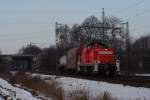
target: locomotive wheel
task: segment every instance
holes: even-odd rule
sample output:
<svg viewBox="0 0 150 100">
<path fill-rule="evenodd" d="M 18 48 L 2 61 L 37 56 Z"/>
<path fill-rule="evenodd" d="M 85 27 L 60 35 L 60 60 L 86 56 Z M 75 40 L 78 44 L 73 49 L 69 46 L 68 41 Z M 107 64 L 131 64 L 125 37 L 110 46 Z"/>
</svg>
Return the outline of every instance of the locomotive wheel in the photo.
<svg viewBox="0 0 150 100">
<path fill-rule="evenodd" d="M 105 76 L 106 74 L 105 70 L 102 70 L 97 73 L 101 76 Z"/>
<path fill-rule="evenodd" d="M 110 76 L 110 71 L 105 71 L 105 76 Z"/>
<path fill-rule="evenodd" d="M 59 73 L 63 74 L 65 70 L 65 66 L 60 66 L 58 69 Z"/>
<path fill-rule="evenodd" d="M 68 75 L 72 75 L 76 74 L 76 70 L 74 69 L 66 69 L 66 71 L 65 71 Z"/>
<path fill-rule="evenodd" d="M 90 75 L 92 74 L 92 66 L 88 66 L 87 69 L 87 74 Z"/>
<path fill-rule="evenodd" d="M 109 76 L 115 76 L 116 72 L 116 70 L 114 69 L 110 70 L 109 71 Z"/>
</svg>

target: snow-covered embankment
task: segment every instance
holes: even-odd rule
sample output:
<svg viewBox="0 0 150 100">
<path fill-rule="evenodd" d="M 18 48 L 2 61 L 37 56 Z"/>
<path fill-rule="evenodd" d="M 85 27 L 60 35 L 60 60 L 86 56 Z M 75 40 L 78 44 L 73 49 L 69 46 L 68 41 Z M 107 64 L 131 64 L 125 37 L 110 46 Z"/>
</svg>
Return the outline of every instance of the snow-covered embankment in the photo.
<svg viewBox="0 0 150 100">
<path fill-rule="evenodd" d="M 4 80 L 0 78 L 0 100 L 2 100 L 8 98 L 12 100 L 18 100 L 16 99 L 21 100 L 41 100 L 33 96 L 30 92 L 20 88 L 12 86 L 12 85 L 5 80 Z"/>
</svg>

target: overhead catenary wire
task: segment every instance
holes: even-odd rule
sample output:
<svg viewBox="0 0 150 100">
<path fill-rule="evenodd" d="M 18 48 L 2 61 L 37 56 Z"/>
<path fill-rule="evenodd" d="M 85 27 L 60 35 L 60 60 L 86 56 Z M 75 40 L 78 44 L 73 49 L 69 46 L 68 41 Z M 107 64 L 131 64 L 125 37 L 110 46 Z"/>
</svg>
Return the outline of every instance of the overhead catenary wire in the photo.
<svg viewBox="0 0 150 100">
<path fill-rule="evenodd" d="M 137 17 L 145 15 L 143 14 L 148 14 L 150 11 L 150 9 L 148 9 L 144 11 L 136 14 L 128 18 L 129 19 L 131 20 L 136 18 Z M 149 16 L 148 15 L 148 17 L 149 17 Z"/>
<path fill-rule="evenodd" d="M 132 21 L 132 23 L 134 23 L 134 20 L 138 20 L 140 23 L 137 24 L 135 24 L 139 26 L 132 29 L 132 31 L 136 32 L 136 31 L 143 30 L 143 29 L 146 29 L 149 28 L 149 25 L 150 25 L 150 20 L 145 20 L 144 23 L 142 23 L 140 22 L 140 18 L 139 17 L 143 16 L 143 18 L 146 18 L 147 17 L 148 18 L 149 16 L 148 15 L 147 16 L 144 16 L 144 14 L 148 14 L 150 12 L 150 9 L 144 11 L 138 14 L 129 18 L 130 21 Z M 142 22 L 143 22 L 143 20 L 141 19 Z M 136 18 L 136 19 L 135 18 Z M 138 19 L 137 19 L 138 18 Z M 137 22 L 137 21 L 136 22 Z"/>
<path fill-rule="evenodd" d="M 20 36 L 25 35 L 34 35 L 32 34 L 36 35 L 34 34 L 38 35 L 45 33 L 51 33 L 48 31 L 40 31 L 36 32 L 19 32 L 6 34 L 0 34 L 0 37 L 8 37 L 14 35 L 12 36 L 18 35 L 22 35 Z M 39 33 L 40 33 L 41 34 L 39 34 Z"/>
<path fill-rule="evenodd" d="M 149 18 L 148 14 L 149 15 L 150 12 L 150 9 L 147 9 L 143 11 L 138 13 L 136 12 L 137 13 L 131 16 L 128 17 L 128 19 L 131 22 L 132 21 L 133 24 L 135 21 L 134 20 L 136 20 L 136 22 L 138 22 L 139 21 L 140 22 L 140 20 L 143 22 L 143 20 L 139 18 Z M 147 32 L 150 31 L 149 29 L 149 23 L 150 23 L 150 21 L 148 19 L 147 22 L 141 24 L 141 23 L 139 23 L 139 27 L 136 27 L 136 28 L 131 28 L 131 31 L 135 33 L 138 32 L 139 33 L 140 32 L 141 33 L 141 30 L 147 30 Z M 142 0 L 139 3 L 136 3 L 135 5 L 140 5 L 140 4 L 144 4 L 144 2 L 148 1 L 148 0 Z M 136 25 L 138 25 L 137 23 Z M 137 21 L 137 20 L 139 20 Z M 135 26 L 135 25 L 134 25 Z"/>
<path fill-rule="evenodd" d="M 7 42 L 9 41 L 11 42 L 22 41 L 28 41 L 32 39 L 39 39 L 46 36 L 47 37 L 51 36 L 49 35 L 51 34 L 43 34 L 41 35 L 43 36 L 38 36 L 42 34 L 39 34 L 37 35 L 29 35 L 18 37 L 14 36 L 16 37 L 11 37 L 13 36 L 9 37 L 11 36 L 7 37 L 9 36 L 0 37 L 1 41 L 2 39 L 6 40 L 4 42 L 8 41 Z M 26 40 L 27 39 L 29 40 Z"/>
<path fill-rule="evenodd" d="M 134 20 L 139 20 L 140 22 L 140 17 L 150 17 L 148 15 L 150 11 L 150 9 L 147 9 L 143 11 L 139 10 L 140 11 L 142 12 L 137 12 L 137 10 L 135 14 L 135 12 L 131 13 L 131 16 L 127 15 L 129 16 L 126 16 L 126 21 L 127 19 L 130 23 L 132 21 L 133 24 L 134 22 Z M 132 11 L 133 9 L 137 9 L 137 7 L 139 7 L 140 5 L 140 7 L 146 4 L 149 4 L 147 2 L 150 0 L 136 0 L 136 2 L 131 4 L 131 5 L 128 6 L 124 8 L 117 11 L 116 14 L 118 12 L 122 12 L 126 11 L 130 12 L 130 8 Z M 131 30 L 134 31 L 147 28 L 149 27 L 147 25 L 149 24 L 145 23 L 147 24 L 142 26 L 147 26 L 142 28 L 141 27 L 137 28 L 139 29 L 135 28 Z M 140 23 L 139 25 L 141 25 Z"/>
<path fill-rule="evenodd" d="M 137 2 L 128 6 L 126 6 L 126 7 L 121 9 L 117 11 L 114 11 L 114 13 L 121 13 L 125 11 L 127 11 L 131 9 L 133 9 L 138 6 L 147 2 L 148 1 L 150 0 L 141 0 Z M 137 1 L 138 0 L 136 0 L 136 1 Z"/>
<path fill-rule="evenodd" d="M 137 6 L 142 4 L 146 2 L 146 1 L 150 1 L 148 0 L 142 0 L 138 2 L 135 4 Z"/>
</svg>

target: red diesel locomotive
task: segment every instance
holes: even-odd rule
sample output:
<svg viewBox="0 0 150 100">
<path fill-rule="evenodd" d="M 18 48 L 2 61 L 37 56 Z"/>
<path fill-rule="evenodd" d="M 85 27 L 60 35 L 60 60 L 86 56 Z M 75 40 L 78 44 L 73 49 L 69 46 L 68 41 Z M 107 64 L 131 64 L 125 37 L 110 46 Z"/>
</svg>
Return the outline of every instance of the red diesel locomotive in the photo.
<svg viewBox="0 0 150 100">
<path fill-rule="evenodd" d="M 118 70 L 119 72 L 119 64 L 118 60 L 117 60 L 113 49 L 111 48 L 105 47 L 102 45 L 97 43 L 93 43 L 85 47 L 84 46 L 80 46 L 80 48 L 74 48 L 68 51 L 66 55 L 61 57 L 60 60 L 61 69 L 65 70 L 66 71 L 71 73 L 75 72 L 82 73 L 88 73 L 88 74 L 92 73 L 96 73 L 110 75 L 114 75 Z"/>
</svg>

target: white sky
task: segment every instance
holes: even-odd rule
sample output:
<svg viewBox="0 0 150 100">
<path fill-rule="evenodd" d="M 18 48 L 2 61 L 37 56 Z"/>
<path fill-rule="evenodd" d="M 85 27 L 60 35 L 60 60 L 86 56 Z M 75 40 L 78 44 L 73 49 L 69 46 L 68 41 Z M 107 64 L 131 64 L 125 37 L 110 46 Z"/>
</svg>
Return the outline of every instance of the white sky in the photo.
<svg viewBox="0 0 150 100">
<path fill-rule="evenodd" d="M 130 27 L 130 34 L 136 38 L 149 32 L 150 32 L 149 23 L 150 25 L 150 17 L 149 19 L 150 11 L 150 7 L 149 9 L 150 1 L 148 0 L 0 0 L 0 50 L 1 50 L 3 54 L 8 54 L 17 53 L 18 49 L 27 44 L 31 42 L 36 43 L 38 46 L 43 47 L 47 47 L 51 45 L 55 44 L 55 22 L 58 21 L 58 22 L 71 25 L 75 23 L 80 23 L 87 17 L 91 15 L 95 15 L 96 17 L 101 18 L 101 8 L 105 8 L 106 14 L 108 15 L 112 15 L 120 17 L 125 21 L 129 21 Z"/>
</svg>

